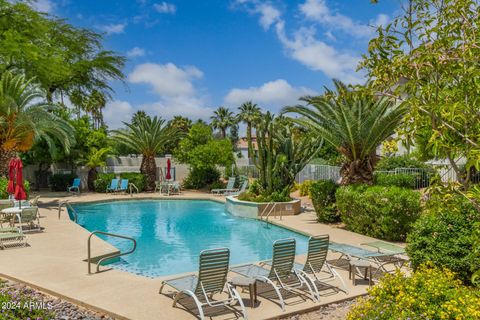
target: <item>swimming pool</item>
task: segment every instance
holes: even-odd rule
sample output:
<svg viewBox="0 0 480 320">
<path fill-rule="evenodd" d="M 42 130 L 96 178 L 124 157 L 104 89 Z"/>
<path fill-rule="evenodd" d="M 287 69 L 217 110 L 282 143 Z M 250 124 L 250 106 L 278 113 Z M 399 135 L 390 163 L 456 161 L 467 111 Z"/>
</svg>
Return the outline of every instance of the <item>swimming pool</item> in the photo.
<svg viewBox="0 0 480 320">
<path fill-rule="evenodd" d="M 273 241 L 283 238 L 294 237 L 297 242 L 297 254 L 305 253 L 307 249 L 307 237 L 298 233 L 260 221 L 236 217 L 224 212 L 224 205 L 218 202 L 202 200 L 137 200 L 82 204 L 78 204 L 73 206 L 78 215 L 78 223 L 89 231 L 99 230 L 129 236 L 137 240 L 137 250 L 130 255 L 124 256 L 108 266 L 148 277 L 155 277 L 194 271 L 198 270 L 198 258 L 200 251 L 213 248 L 226 247 L 231 251 L 230 265 L 259 261 L 271 258 L 272 246 Z M 122 251 L 131 249 L 131 241 L 99 235 L 99 236 Z"/>
</svg>

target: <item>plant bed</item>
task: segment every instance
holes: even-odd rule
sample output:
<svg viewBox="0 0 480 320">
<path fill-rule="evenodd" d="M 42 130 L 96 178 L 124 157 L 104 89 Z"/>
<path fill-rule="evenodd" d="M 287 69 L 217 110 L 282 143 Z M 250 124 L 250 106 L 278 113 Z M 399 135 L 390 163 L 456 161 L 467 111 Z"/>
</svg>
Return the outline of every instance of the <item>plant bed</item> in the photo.
<svg viewBox="0 0 480 320">
<path fill-rule="evenodd" d="M 267 203 L 263 202 L 256 202 L 244 201 L 240 200 L 235 196 L 230 196 L 226 198 L 226 206 L 225 204 L 226 211 L 233 215 L 237 216 L 258 219 L 267 206 L 271 208 L 272 204 Z M 301 211 L 301 200 L 295 199 L 287 202 L 275 202 L 275 208 L 271 215 L 282 215 L 282 216 L 299 214 Z M 270 209 L 267 209 L 265 215 Z"/>
</svg>

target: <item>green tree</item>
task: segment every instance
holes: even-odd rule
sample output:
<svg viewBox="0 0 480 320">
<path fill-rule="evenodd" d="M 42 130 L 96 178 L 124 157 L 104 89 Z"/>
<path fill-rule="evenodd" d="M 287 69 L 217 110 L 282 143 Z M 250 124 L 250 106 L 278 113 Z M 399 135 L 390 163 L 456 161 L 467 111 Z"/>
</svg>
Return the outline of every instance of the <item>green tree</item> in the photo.
<svg viewBox="0 0 480 320">
<path fill-rule="evenodd" d="M 174 153 L 175 148 L 177 147 L 181 139 L 184 135 L 187 135 L 192 125 L 192 121 L 189 119 L 185 117 L 181 116 L 176 116 L 171 120 L 169 121 L 167 125 L 171 127 L 176 128 L 180 133 L 181 131 L 182 135 L 179 135 L 175 140 L 168 144 L 165 148 L 166 153 L 170 153 L 170 154 Z"/>
<path fill-rule="evenodd" d="M 373 171 L 378 158 L 376 154 L 376 149 L 384 140 L 393 135 L 406 113 L 407 109 L 405 105 L 399 105 L 387 98 L 377 98 L 371 94 L 356 90 L 349 90 L 342 82 L 335 81 L 337 92 L 328 90 L 324 96 L 301 98 L 308 104 L 285 108 L 284 112 L 296 113 L 302 117 L 293 121 L 322 138 L 329 144 L 336 148 L 344 157 L 344 162 L 341 168 L 342 184 L 346 185 L 358 183 L 373 184 Z"/>
<path fill-rule="evenodd" d="M 232 111 L 231 111 L 227 108 L 223 107 L 219 107 L 218 109 L 214 111 L 214 115 L 211 117 L 212 123 L 211 123 L 213 128 L 216 129 L 220 130 L 221 138 L 226 138 L 227 129 L 230 127 L 234 126 L 236 124 L 236 120 L 234 115 Z"/>
<path fill-rule="evenodd" d="M 51 104 L 45 103 L 45 95 L 38 85 L 29 80 L 22 75 L 14 75 L 9 72 L 4 72 L 0 78 L 0 175 L 6 175 L 8 168 L 9 159 L 14 156 L 16 152 L 25 152 L 30 150 L 36 141 L 43 140 L 52 154 L 56 151 L 56 141 L 60 142 L 67 154 L 75 140 L 72 127 L 69 123 L 60 117 L 56 116 L 54 112 L 57 107 Z"/>
<path fill-rule="evenodd" d="M 480 167 L 480 115 L 478 111 L 480 107 L 480 70 L 478 66 L 480 30 L 477 25 L 480 18 L 479 2 L 474 0 L 411 0 L 404 2 L 401 13 L 387 26 L 378 28 L 376 37 L 370 41 L 368 51 L 360 65 L 372 80 L 371 86 L 378 94 L 394 98 L 408 106 L 409 111 L 401 131 L 409 143 L 418 145 L 425 158 L 437 157 L 447 159 L 465 189 L 470 187 L 470 166 Z M 458 163 L 460 158 L 467 159 L 466 176 Z"/>
<path fill-rule="evenodd" d="M 253 159 L 254 155 L 254 150 L 252 140 L 252 130 L 255 123 L 259 120 L 260 114 L 260 108 L 255 104 L 249 101 L 242 104 L 239 108 L 239 112 L 238 116 L 239 120 L 244 122 L 247 126 L 246 135 L 247 135 L 248 151 L 248 155 L 249 159 Z"/>
<path fill-rule="evenodd" d="M 162 152 L 167 144 L 176 138 L 180 134 L 177 129 L 167 126 L 164 120 L 158 117 L 138 117 L 138 124 L 128 123 L 124 123 L 128 130 L 117 130 L 113 131 L 115 136 L 119 143 L 123 144 L 139 153 L 143 155 L 140 172 L 146 175 L 146 191 L 151 191 L 155 189 L 156 173 L 156 169 L 155 156 Z"/>
<path fill-rule="evenodd" d="M 85 165 L 89 168 L 87 180 L 88 191 L 95 191 L 94 181 L 97 179 L 98 173 L 96 169 L 98 167 L 102 167 L 106 165 L 106 159 L 110 151 L 110 148 L 104 148 L 97 150 L 96 148 L 92 148 L 86 159 Z"/>
</svg>

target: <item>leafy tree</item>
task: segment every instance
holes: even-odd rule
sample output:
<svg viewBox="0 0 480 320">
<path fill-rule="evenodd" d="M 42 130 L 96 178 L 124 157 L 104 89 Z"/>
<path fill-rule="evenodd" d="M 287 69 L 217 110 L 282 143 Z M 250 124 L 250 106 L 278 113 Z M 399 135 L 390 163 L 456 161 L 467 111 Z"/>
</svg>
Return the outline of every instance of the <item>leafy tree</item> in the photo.
<svg viewBox="0 0 480 320">
<path fill-rule="evenodd" d="M 468 189 L 470 185 L 470 170 L 466 170 L 466 176 L 462 175 L 462 169 L 458 164 L 458 159 L 462 158 L 467 159 L 467 167 L 480 167 L 480 115 L 478 111 L 480 107 L 480 71 L 478 67 L 480 29 L 477 27 L 480 16 L 479 3 L 475 0 L 411 0 L 406 2 L 400 15 L 385 27 L 378 28 L 376 37 L 370 41 L 368 51 L 360 65 L 372 80 L 372 88 L 382 95 L 392 97 L 407 106 L 409 110 L 401 132 L 412 143 L 418 144 L 425 158 L 437 157 L 447 159 L 459 177 L 464 189 Z"/>
<path fill-rule="evenodd" d="M 15 70 L 25 73 L 28 78 L 35 77 L 47 94 L 47 101 L 52 102 L 57 97 L 63 105 L 65 96 L 70 97 L 72 102 L 77 107 L 77 114 L 86 107 L 105 105 L 98 102 L 98 93 L 102 95 L 104 100 L 108 99 L 112 90 L 109 84 L 111 80 L 123 80 L 124 76 L 122 70 L 126 59 L 102 47 L 102 36 L 89 30 L 76 28 L 65 21 L 36 11 L 24 2 L 0 0 L 0 67 L 4 70 Z M 93 104 L 87 101 L 92 95 L 97 102 Z M 101 112 L 101 108 L 96 110 Z"/>
<path fill-rule="evenodd" d="M 165 148 L 166 153 L 174 153 L 175 148 L 177 147 L 180 141 L 183 136 L 187 135 L 192 125 L 192 121 L 189 119 L 185 117 L 181 116 L 176 116 L 171 120 L 169 121 L 167 125 L 171 127 L 176 128 L 180 133 L 181 131 L 182 135 L 179 135 L 175 140 L 168 144 Z"/>
<path fill-rule="evenodd" d="M 358 183 L 373 184 L 373 171 L 378 158 L 376 151 L 377 147 L 386 139 L 393 134 L 395 130 L 400 124 L 407 110 L 405 105 L 399 105 L 386 98 L 378 98 L 367 93 L 356 90 L 349 90 L 342 82 L 335 81 L 337 92 L 328 90 L 324 96 L 302 98 L 303 101 L 307 102 L 307 106 L 285 107 L 284 112 L 297 113 L 302 117 L 293 121 L 316 134 L 338 150 L 345 158 L 341 168 L 342 184 L 346 185 Z"/>
<path fill-rule="evenodd" d="M 246 135 L 247 135 L 248 151 L 248 155 L 249 159 L 253 159 L 254 155 L 254 152 L 252 140 L 252 129 L 255 124 L 259 119 L 261 111 L 259 107 L 255 104 L 249 101 L 242 104 L 239 108 L 239 114 L 238 116 L 239 120 L 244 122 L 247 126 Z"/>
<path fill-rule="evenodd" d="M 98 173 L 96 169 L 98 167 L 102 167 L 106 165 L 106 159 L 110 151 L 110 148 L 104 148 L 97 150 L 96 148 L 92 148 L 86 159 L 85 165 L 89 168 L 87 180 L 88 191 L 95 191 L 94 181 L 97 179 Z"/>
<path fill-rule="evenodd" d="M 145 191 L 154 191 L 156 178 L 156 169 L 155 156 L 162 152 L 167 144 L 176 138 L 180 134 L 177 129 L 167 126 L 164 120 L 158 117 L 138 117 L 138 124 L 130 123 L 124 123 L 128 130 L 115 130 L 114 134 L 119 143 L 123 144 L 139 153 L 143 155 L 140 172 L 146 175 L 147 178 Z"/>
<path fill-rule="evenodd" d="M 236 120 L 234 115 L 232 111 L 231 111 L 227 108 L 223 107 L 219 107 L 218 109 L 214 111 L 214 116 L 211 117 L 212 123 L 212 128 L 220 130 L 221 138 L 226 138 L 227 129 L 232 126 L 236 125 Z"/>
<path fill-rule="evenodd" d="M 45 94 L 38 86 L 30 80 L 26 80 L 25 76 L 21 75 L 14 75 L 7 71 L 2 74 L 0 78 L 0 175 L 6 175 L 8 168 L 9 159 L 14 156 L 16 152 L 25 152 L 30 150 L 33 146 L 35 141 L 43 140 L 52 154 L 56 149 L 56 141 L 60 142 L 67 154 L 71 146 L 75 142 L 72 126 L 62 118 L 55 115 L 54 111 L 57 107 L 53 105 L 45 103 Z"/>
</svg>

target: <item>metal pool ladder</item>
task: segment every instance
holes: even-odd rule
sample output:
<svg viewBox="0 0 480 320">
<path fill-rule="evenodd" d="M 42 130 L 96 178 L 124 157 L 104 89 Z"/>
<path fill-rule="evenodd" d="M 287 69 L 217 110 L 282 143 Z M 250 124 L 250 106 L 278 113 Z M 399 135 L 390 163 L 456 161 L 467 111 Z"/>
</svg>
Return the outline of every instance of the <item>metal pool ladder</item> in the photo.
<svg viewBox="0 0 480 320">
<path fill-rule="evenodd" d="M 94 273 L 99 273 L 100 271 L 99 269 L 101 264 L 103 261 L 115 258 L 133 253 L 136 249 L 137 245 L 137 243 L 135 239 L 127 236 L 99 231 L 98 230 L 90 233 L 87 243 L 87 252 L 88 274 L 92 274 L 91 269 L 91 239 L 93 235 L 98 234 L 102 234 L 108 236 L 129 240 L 133 242 L 133 246 L 132 249 L 126 252 L 121 252 L 107 256 L 104 257 L 98 260 L 97 263 L 96 272 Z"/>
<path fill-rule="evenodd" d="M 264 216 L 267 223 L 269 222 L 269 217 L 274 211 L 276 215 L 276 209 L 277 203 L 276 203 L 272 201 L 268 203 L 260 215 L 260 220 L 263 220 Z M 270 206 L 270 209 L 267 213 L 267 211 L 269 208 Z"/>
<path fill-rule="evenodd" d="M 59 203 L 58 210 L 58 218 L 59 220 L 61 216 L 62 208 L 65 206 L 67 209 L 67 213 L 69 208 L 70 209 L 74 216 L 74 222 L 78 223 L 78 215 L 74 208 L 67 202 L 69 201 L 62 201 Z"/>
</svg>

